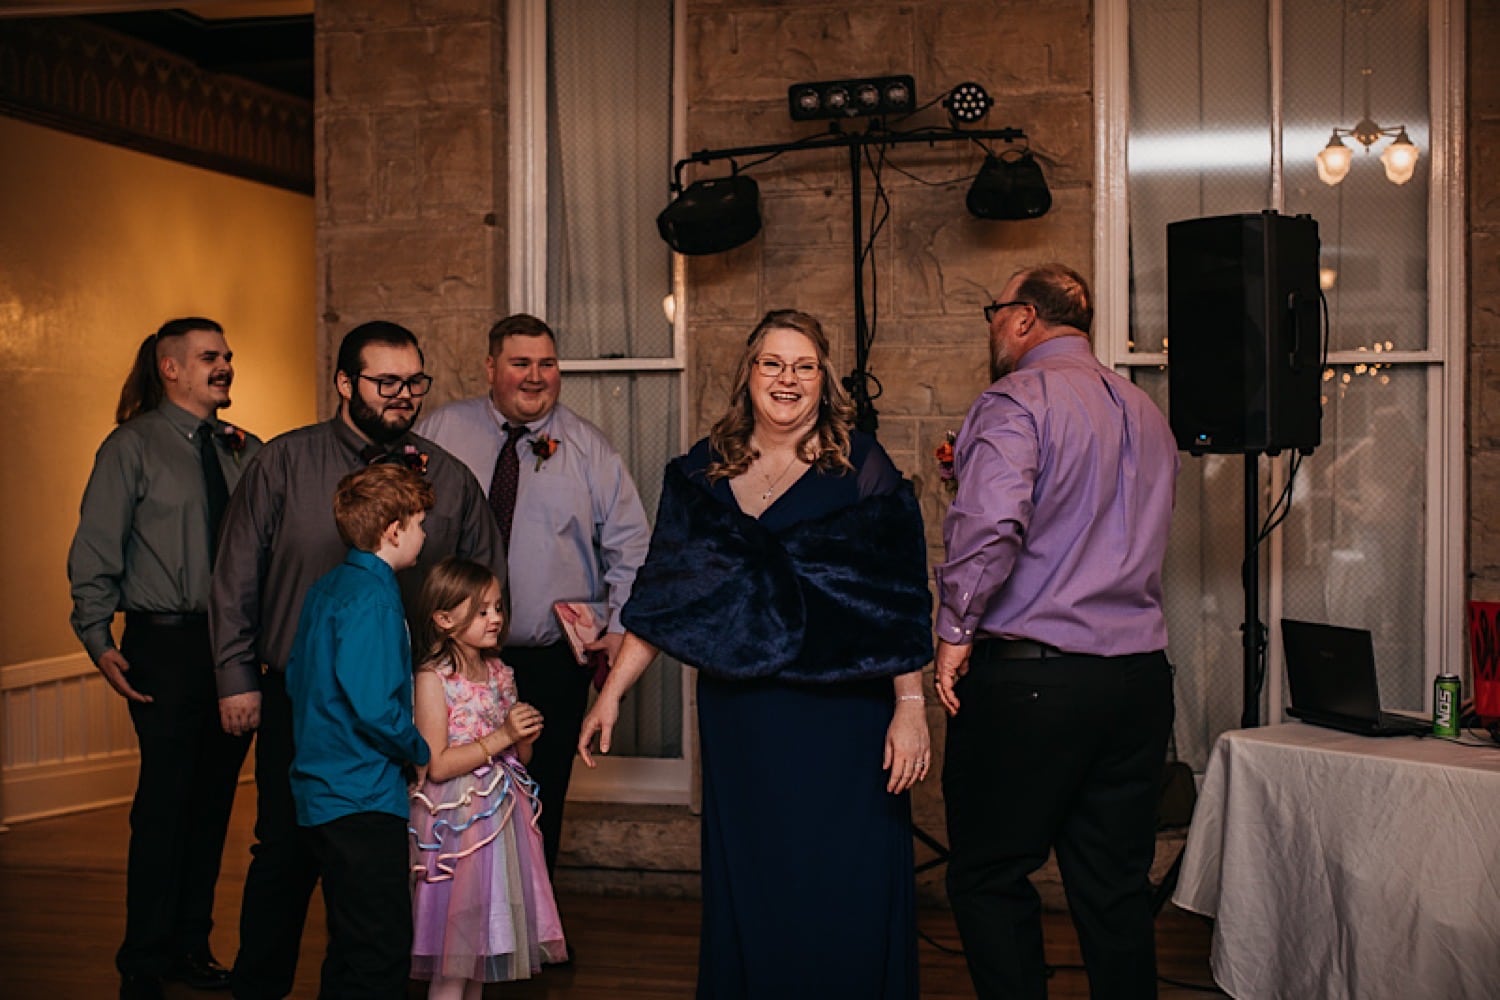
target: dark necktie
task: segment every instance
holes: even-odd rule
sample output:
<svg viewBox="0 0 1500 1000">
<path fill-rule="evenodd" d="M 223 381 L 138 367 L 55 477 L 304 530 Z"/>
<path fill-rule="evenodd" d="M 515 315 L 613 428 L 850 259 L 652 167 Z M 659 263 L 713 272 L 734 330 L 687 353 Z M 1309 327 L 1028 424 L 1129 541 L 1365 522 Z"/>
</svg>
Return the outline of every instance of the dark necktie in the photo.
<svg viewBox="0 0 1500 1000">
<path fill-rule="evenodd" d="M 229 498 L 229 492 L 217 451 L 214 426 L 207 421 L 199 425 L 197 432 L 197 443 L 206 492 L 211 566 L 216 553 L 219 530 Z"/>
<path fill-rule="evenodd" d="M 520 438 L 526 431 L 526 426 L 506 423 L 504 427 L 506 435 L 495 464 L 488 499 L 507 552 L 509 544 L 519 479 L 519 462 L 516 446 Z"/>
</svg>

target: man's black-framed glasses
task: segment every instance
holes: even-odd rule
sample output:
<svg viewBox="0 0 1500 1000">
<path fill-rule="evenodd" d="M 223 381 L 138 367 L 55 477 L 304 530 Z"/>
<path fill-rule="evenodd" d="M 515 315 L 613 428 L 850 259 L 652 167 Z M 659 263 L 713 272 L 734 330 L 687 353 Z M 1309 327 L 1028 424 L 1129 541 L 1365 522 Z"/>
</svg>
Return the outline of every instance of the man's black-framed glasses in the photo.
<svg viewBox="0 0 1500 1000">
<path fill-rule="evenodd" d="M 1004 302 L 995 302 L 983 307 L 983 313 L 987 324 L 992 323 L 996 314 L 1003 309 L 1008 307 L 1021 305 L 1028 306 L 1034 305 L 1026 300 L 1013 300 Z"/>
<path fill-rule="evenodd" d="M 821 365 L 815 361 L 800 361 L 793 363 L 788 363 L 776 358 L 768 357 L 759 357 L 753 362 L 756 369 L 763 376 L 774 379 L 780 377 L 785 370 L 790 369 L 797 380 L 806 382 L 816 379 L 821 371 Z"/>
<path fill-rule="evenodd" d="M 398 398 L 403 388 L 407 390 L 412 397 L 421 397 L 426 395 L 432 385 L 433 377 L 425 373 L 419 373 L 407 378 L 391 375 L 370 376 L 361 374 L 357 378 L 373 382 L 381 398 Z"/>
</svg>

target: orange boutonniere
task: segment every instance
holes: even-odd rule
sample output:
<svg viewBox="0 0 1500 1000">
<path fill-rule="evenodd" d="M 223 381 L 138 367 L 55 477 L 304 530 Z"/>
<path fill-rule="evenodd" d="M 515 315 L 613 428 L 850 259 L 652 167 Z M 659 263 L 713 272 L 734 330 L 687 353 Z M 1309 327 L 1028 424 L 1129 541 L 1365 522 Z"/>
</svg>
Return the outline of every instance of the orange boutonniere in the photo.
<svg viewBox="0 0 1500 1000">
<path fill-rule="evenodd" d="M 426 474 L 429 458 L 429 454 L 420 450 L 414 445 L 409 443 L 403 447 L 399 457 L 401 461 L 407 467 L 421 474 Z"/>
<path fill-rule="evenodd" d="M 532 453 L 536 456 L 534 471 L 539 471 L 543 463 L 552 457 L 557 451 L 561 443 L 556 439 L 544 435 L 533 440 L 530 445 Z"/>
<path fill-rule="evenodd" d="M 237 465 L 240 461 L 242 453 L 247 444 L 247 436 L 245 431 L 231 424 L 225 423 L 217 433 L 220 444 L 233 455 Z"/>
<path fill-rule="evenodd" d="M 954 444 L 957 436 L 953 430 L 945 432 L 944 438 L 934 452 L 939 471 L 939 479 L 943 484 L 946 491 L 951 495 L 955 494 L 958 485 L 954 469 Z"/>
</svg>

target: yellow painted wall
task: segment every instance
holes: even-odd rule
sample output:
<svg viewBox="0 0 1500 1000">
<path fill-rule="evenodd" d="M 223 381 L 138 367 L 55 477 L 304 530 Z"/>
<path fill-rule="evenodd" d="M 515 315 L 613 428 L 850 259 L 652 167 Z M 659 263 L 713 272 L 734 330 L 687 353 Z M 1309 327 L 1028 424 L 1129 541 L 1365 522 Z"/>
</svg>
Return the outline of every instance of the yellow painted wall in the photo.
<svg viewBox="0 0 1500 1000">
<path fill-rule="evenodd" d="M 111 429 L 120 387 L 141 339 L 169 318 L 201 314 L 222 323 L 235 358 L 234 405 L 222 415 L 265 438 L 316 419 L 314 199 L 0 116 L 0 440 L 0 667 L 75 652 L 80 648 L 67 623 L 71 605 L 65 563 L 94 450 Z"/>
</svg>

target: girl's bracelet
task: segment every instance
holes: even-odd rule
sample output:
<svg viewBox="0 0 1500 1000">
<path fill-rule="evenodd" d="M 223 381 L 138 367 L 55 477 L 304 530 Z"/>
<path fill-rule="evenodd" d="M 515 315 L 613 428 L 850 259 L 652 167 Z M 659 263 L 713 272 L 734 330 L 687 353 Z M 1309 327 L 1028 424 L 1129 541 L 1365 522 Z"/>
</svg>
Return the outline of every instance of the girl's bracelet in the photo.
<svg viewBox="0 0 1500 1000">
<path fill-rule="evenodd" d="M 476 742 L 481 750 L 484 754 L 487 761 L 493 761 L 494 754 L 489 750 L 485 740 L 489 734 L 486 735 L 479 738 Z"/>
<path fill-rule="evenodd" d="M 897 696 L 897 701 L 912 701 L 925 703 L 925 695 L 921 694 L 902 694 Z"/>
</svg>

